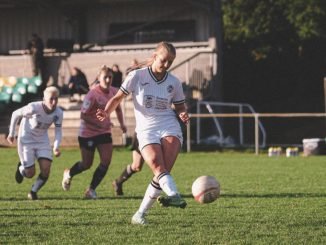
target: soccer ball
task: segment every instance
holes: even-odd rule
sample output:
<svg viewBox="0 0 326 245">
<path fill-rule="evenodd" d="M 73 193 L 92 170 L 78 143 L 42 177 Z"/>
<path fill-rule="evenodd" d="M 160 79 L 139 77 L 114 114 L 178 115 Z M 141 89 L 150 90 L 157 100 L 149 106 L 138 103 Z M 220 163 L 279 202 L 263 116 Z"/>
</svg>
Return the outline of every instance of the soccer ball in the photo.
<svg viewBox="0 0 326 245">
<path fill-rule="evenodd" d="M 216 178 L 212 176 L 200 176 L 193 182 L 192 187 L 192 193 L 194 197 L 194 198 L 198 203 L 203 204 L 214 202 L 219 196 L 220 194 L 220 185 Z"/>
</svg>

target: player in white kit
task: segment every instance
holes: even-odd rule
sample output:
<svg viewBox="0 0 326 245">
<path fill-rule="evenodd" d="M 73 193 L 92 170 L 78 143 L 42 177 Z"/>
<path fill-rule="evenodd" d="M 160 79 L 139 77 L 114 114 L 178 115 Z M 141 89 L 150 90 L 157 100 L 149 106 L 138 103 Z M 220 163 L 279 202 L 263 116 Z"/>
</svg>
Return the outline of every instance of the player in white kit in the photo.
<svg viewBox="0 0 326 245">
<path fill-rule="evenodd" d="M 158 45 L 147 67 L 130 72 L 126 78 L 117 94 L 108 102 L 104 111 L 99 109 L 97 113 L 98 120 L 103 120 L 118 106 L 125 96 L 131 93 L 133 97 L 134 108 L 136 120 L 136 130 L 139 143 L 139 148 L 144 159 L 152 170 L 154 176 L 146 191 L 142 202 L 138 210 L 132 218 L 131 223 L 136 224 L 144 225 L 148 223 L 145 218 L 146 213 L 156 200 L 164 207 L 171 206 L 185 208 L 187 204 L 184 199 L 182 199 L 170 172 L 180 151 L 183 139 L 181 128 L 176 115 L 186 124 L 189 119 L 186 109 L 184 95 L 181 82 L 167 71 L 176 57 L 176 51 L 172 44 L 165 42 L 158 43 Z M 167 196 L 160 196 L 162 189 Z"/>
<path fill-rule="evenodd" d="M 49 176 L 52 160 L 52 153 L 57 157 L 61 155 L 59 148 L 62 136 L 62 131 L 61 129 L 63 117 L 63 111 L 57 107 L 59 91 L 56 87 L 53 86 L 45 88 L 43 101 L 32 102 L 25 106 L 14 111 L 12 115 L 7 139 L 10 144 L 13 144 L 15 137 L 15 129 L 17 124 L 21 119 L 17 140 L 17 148 L 20 161 L 18 164 L 15 177 L 17 183 L 22 183 L 24 177 L 31 178 L 35 176 L 35 160 L 38 160 L 40 169 L 40 173 L 36 180 L 32 186 L 31 190 L 28 194 L 28 198 L 32 200 L 38 200 L 37 193 L 46 182 Z M 48 129 L 53 123 L 55 126 L 55 138 L 52 150 L 48 135 Z"/>
</svg>

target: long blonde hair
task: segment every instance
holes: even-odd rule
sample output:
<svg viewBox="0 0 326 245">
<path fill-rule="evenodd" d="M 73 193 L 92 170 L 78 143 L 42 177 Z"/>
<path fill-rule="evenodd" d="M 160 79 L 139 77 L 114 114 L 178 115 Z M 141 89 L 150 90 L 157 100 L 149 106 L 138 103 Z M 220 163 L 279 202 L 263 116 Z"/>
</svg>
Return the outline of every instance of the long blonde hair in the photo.
<svg viewBox="0 0 326 245">
<path fill-rule="evenodd" d="M 140 62 L 137 64 L 129 68 L 128 67 L 127 73 L 128 73 L 133 70 L 139 69 L 145 67 L 151 66 L 152 65 L 154 61 L 154 57 L 161 52 L 165 51 L 170 54 L 174 56 L 176 56 L 176 50 L 173 44 L 169 43 L 165 41 L 161 41 L 163 42 L 158 43 L 151 57 L 149 58 L 145 61 Z"/>
<path fill-rule="evenodd" d="M 105 65 L 102 65 L 100 68 L 98 73 L 96 77 L 93 82 L 92 81 L 91 87 L 93 87 L 97 84 L 99 83 L 99 77 L 102 72 L 108 73 L 109 72 L 113 73 L 113 70 L 109 67 Z"/>
</svg>

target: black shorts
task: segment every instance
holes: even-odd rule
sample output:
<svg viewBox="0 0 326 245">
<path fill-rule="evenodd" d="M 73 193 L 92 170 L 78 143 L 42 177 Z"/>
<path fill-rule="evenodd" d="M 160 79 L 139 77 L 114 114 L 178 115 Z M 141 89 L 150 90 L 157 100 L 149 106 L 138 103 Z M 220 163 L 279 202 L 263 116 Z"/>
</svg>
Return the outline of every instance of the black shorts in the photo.
<svg viewBox="0 0 326 245">
<path fill-rule="evenodd" d="M 112 137 L 111 133 L 106 133 L 108 134 L 103 134 L 91 137 L 80 137 L 79 135 L 78 139 L 80 148 L 84 148 L 90 151 L 92 151 L 94 152 L 97 146 L 103 144 L 112 143 Z"/>
</svg>

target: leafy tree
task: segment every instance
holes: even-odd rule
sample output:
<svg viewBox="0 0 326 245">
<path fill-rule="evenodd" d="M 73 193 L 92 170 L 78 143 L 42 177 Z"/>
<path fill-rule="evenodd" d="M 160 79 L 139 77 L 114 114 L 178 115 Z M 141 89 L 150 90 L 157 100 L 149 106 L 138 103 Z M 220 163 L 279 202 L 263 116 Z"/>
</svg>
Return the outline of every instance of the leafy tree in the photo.
<svg viewBox="0 0 326 245">
<path fill-rule="evenodd" d="M 326 35 L 324 26 L 326 22 L 326 1 L 322 0 L 270 0 L 266 1 L 258 0 L 225 0 L 223 3 L 224 36 L 226 44 L 231 43 L 250 43 L 248 47 L 252 49 L 252 55 L 257 59 L 265 58 L 274 49 L 282 49 L 283 46 L 294 45 L 300 50 L 302 43 L 314 39 L 325 39 Z"/>
<path fill-rule="evenodd" d="M 323 112 L 325 103 L 324 86 L 323 81 L 326 76 L 326 0 L 222 0 L 224 39 L 223 101 L 250 103 L 259 112 Z M 295 130 L 305 130 L 301 124 L 296 125 L 292 123 L 281 135 L 286 138 L 286 134 L 295 135 Z M 275 125 L 266 123 L 267 130 L 272 132 Z M 325 127 L 324 123 L 315 125 L 314 129 Z"/>
</svg>

